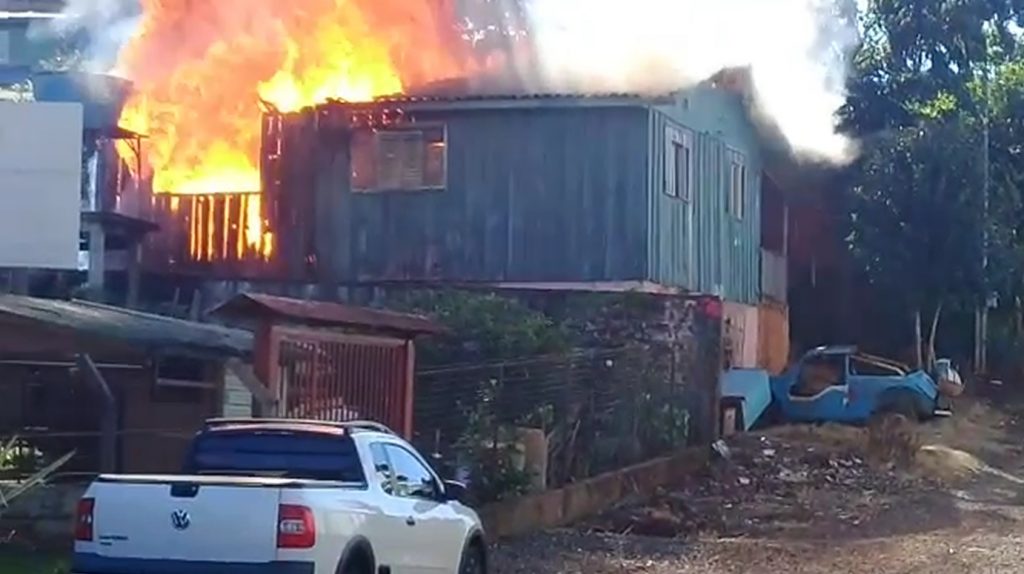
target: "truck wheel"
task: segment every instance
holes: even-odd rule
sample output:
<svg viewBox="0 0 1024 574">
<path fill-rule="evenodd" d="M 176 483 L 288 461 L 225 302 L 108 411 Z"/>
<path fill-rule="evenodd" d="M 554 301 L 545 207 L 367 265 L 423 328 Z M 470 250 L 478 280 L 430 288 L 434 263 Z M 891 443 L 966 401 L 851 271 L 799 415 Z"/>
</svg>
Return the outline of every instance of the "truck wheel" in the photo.
<svg viewBox="0 0 1024 574">
<path fill-rule="evenodd" d="M 479 545 L 475 543 L 470 543 L 463 552 L 460 562 L 458 574 L 486 574 L 484 558 L 483 552 Z"/>
<path fill-rule="evenodd" d="M 901 392 L 882 397 L 881 404 L 876 412 L 876 416 L 893 415 L 901 415 L 912 422 L 919 422 L 920 418 L 915 397 L 909 393 Z"/>
<path fill-rule="evenodd" d="M 373 574 L 373 568 L 372 563 L 368 556 L 363 552 L 357 552 L 352 555 L 342 567 L 339 574 Z"/>
</svg>

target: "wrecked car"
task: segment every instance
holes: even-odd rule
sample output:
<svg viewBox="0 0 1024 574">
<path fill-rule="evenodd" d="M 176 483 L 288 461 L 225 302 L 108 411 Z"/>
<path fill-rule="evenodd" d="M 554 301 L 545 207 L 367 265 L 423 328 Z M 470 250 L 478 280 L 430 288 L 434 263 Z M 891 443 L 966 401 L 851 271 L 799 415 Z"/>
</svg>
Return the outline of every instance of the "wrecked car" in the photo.
<svg viewBox="0 0 1024 574">
<path fill-rule="evenodd" d="M 948 360 L 937 361 L 934 376 L 898 362 L 864 353 L 851 346 L 818 347 L 807 353 L 783 375 L 770 378 L 773 417 L 790 422 L 836 422 L 856 424 L 866 422 L 877 414 L 898 413 L 915 421 L 951 414 L 949 398 L 962 392 L 963 385 L 959 375 Z"/>
</svg>

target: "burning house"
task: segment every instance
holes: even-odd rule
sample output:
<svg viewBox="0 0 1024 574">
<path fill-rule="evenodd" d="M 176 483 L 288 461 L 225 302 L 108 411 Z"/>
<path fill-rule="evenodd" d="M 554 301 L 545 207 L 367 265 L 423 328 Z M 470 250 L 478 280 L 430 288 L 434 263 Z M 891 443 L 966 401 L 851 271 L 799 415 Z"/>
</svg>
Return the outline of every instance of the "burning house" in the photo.
<svg viewBox="0 0 1024 574">
<path fill-rule="evenodd" d="M 145 3 L 137 31 L 120 46 L 115 67 L 135 84 L 123 100 L 112 133 L 146 135 L 143 141 L 123 139 L 109 145 L 97 184 L 119 213 L 157 226 L 133 255 L 152 276 L 183 278 L 190 286 L 227 280 L 329 287 L 456 284 L 493 287 L 648 291 L 714 295 L 726 301 L 742 365 L 756 360 L 763 324 L 786 325 L 788 196 L 748 106 L 744 74 L 731 72 L 675 92 L 659 92 L 646 85 L 636 93 L 553 93 L 552 83 L 533 91 L 540 60 L 551 60 L 540 31 L 533 42 L 515 26 L 487 25 L 478 16 L 498 9 L 486 2 L 412 3 L 399 11 L 389 2 L 305 0 L 306 10 L 285 10 L 267 2 L 252 4 L 253 18 L 237 19 L 207 3 Z M 762 321 L 765 306 L 771 307 L 771 321 Z M 482 32 L 500 28 L 499 39 Z"/>
<path fill-rule="evenodd" d="M 788 349 L 765 350 L 767 339 L 785 339 L 787 197 L 770 174 L 772 159 L 739 91 L 715 79 L 679 92 L 661 95 L 451 95 L 450 91 L 390 97 L 359 103 L 332 101 L 291 113 L 266 113 L 262 121 L 261 192 L 155 196 L 153 217 L 163 229 L 147 243 L 145 259 L 153 271 L 198 274 L 209 278 L 343 286 L 418 285 L 469 285 L 511 289 L 636 290 L 716 295 L 726 301 L 736 366 L 754 366 L 765 353 L 775 355 L 774 364 L 784 362 Z"/>
</svg>

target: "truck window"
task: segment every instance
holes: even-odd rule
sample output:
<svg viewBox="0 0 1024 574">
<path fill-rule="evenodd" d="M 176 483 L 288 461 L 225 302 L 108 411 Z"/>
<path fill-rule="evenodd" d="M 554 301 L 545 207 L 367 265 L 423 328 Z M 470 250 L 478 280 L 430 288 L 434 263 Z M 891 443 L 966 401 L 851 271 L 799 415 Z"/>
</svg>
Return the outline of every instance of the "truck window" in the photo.
<svg viewBox="0 0 1024 574">
<path fill-rule="evenodd" d="M 193 443 L 190 456 L 186 463 L 186 472 L 190 474 L 258 476 L 337 481 L 366 484 L 357 450 L 351 438 L 343 435 L 277 430 L 210 431 L 199 435 Z"/>
<path fill-rule="evenodd" d="M 394 475 L 395 489 L 395 495 L 403 497 L 435 499 L 439 491 L 439 487 L 432 473 L 411 453 L 405 449 L 393 444 L 385 444 L 384 448 L 391 465 L 391 469 Z"/>
<path fill-rule="evenodd" d="M 388 459 L 382 443 L 371 443 L 370 449 L 375 471 L 375 480 L 379 482 L 383 491 L 387 494 L 393 494 L 393 477 Z"/>
</svg>

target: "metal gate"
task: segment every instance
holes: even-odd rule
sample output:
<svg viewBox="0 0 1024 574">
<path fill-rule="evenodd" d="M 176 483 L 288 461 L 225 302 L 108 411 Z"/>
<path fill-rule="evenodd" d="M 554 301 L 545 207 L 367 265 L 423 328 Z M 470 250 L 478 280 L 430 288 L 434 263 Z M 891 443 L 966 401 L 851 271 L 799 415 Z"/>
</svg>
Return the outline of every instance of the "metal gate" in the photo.
<svg viewBox="0 0 1024 574">
<path fill-rule="evenodd" d="M 378 421 L 407 436 L 412 434 L 412 381 L 413 349 L 411 343 L 405 340 L 383 337 L 374 337 L 301 329 L 274 328 L 278 355 L 277 390 L 281 415 L 287 417 L 330 421 L 367 420 Z"/>
</svg>

